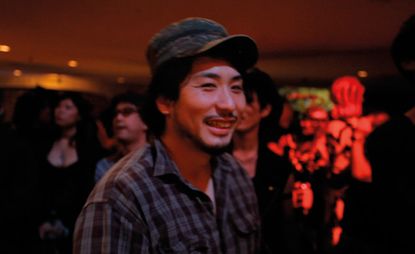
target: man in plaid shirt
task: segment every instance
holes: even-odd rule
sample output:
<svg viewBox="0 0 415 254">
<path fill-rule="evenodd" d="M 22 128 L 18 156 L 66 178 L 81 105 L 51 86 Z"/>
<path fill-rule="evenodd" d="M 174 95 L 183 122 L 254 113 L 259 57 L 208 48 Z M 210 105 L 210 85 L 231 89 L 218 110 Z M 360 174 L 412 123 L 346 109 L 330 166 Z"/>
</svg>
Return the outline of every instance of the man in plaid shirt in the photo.
<svg viewBox="0 0 415 254">
<path fill-rule="evenodd" d="M 152 80 L 148 89 L 148 101 L 143 108 L 142 116 L 154 138 L 146 147 L 128 155 L 115 164 L 93 190 L 77 221 L 74 239 L 74 253 L 254 253 L 258 251 L 260 226 L 257 202 L 251 181 L 241 166 L 230 155 L 223 152 L 231 140 L 233 132 L 246 103 L 242 77 L 245 71 L 256 63 L 258 55 L 256 44 L 250 37 L 243 35 L 229 35 L 223 26 L 211 20 L 200 18 L 190 18 L 170 25 L 154 36 L 147 49 L 147 57 L 152 73 Z"/>
</svg>

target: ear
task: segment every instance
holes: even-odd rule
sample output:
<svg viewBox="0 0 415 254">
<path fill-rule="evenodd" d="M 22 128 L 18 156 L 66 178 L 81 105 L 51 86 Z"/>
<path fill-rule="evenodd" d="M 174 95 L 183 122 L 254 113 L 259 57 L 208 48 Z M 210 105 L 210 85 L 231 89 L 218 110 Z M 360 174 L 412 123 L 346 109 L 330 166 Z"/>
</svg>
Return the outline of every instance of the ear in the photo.
<svg viewBox="0 0 415 254">
<path fill-rule="evenodd" d="M 271 112 L 272 108 L 270 104 L 267 104 L 262 110 L 261 108 L 260 116 L 261 114 L 261 118 L 266 118 Z"/>
<path fill-rule="evenodd" d="M 166 116 L 170 114 L 173 103 L 171 100 L 167 99 L 164 97 L 158 97 L 156 100 L 156 104 L 158 109 L 161 113 L 162 114 Z"/>
</svg>

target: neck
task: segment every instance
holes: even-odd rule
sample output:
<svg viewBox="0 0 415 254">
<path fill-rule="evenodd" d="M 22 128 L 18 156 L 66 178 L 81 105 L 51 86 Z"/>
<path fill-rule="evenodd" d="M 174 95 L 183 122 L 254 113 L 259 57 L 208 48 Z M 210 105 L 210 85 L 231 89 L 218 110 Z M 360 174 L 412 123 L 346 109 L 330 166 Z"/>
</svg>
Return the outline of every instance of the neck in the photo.
<svg viewBox="0 0 415 254">
<path fill-rule="evenodd" d="M 125 155 L 131 152 L 139 149 L 145 145 L 147 141 L 146 138 L 141 138 L 131 143 L 122 143 L 122 147 L 121 152 L 124 156 Z"/>
<path fill-rule="evenodd" d="M 206 189 L 209 179 L 210 179 L 212 170 L 210 161 L 211 155 L 201 150 L 191 141 L 187 142 L 188 139 L 181 137 L 176 137 L 169 135 L 163 135 L 161 139 L 166 148 L 169 155 L 176 164 L 181 175 L 194 186 L 199 189 L 203 191 Z"/>
<path fill-rule="evenodd" d="M 61 137 L 64 138 L 70 139 L 71 138 L 74 136 L 75 136 L 76 132 L 76 127 L 74 126 L 69 127 L 63 128 Z"/>
<path fill-rule="evenodd" d="M 256 175 L 256 166 L 258 155 L 259 140 L 258 135 L 258 127 L 257 129 L 248 132 L 240 133 L 235 133 L 233 137 L 234 146 L 233 149 L 233 155 L 240 163 L 244 168 L 249 176 L 252 178 Z"/>
<path fill-rule="evenodd" d="M 259 132 L 259 128 L 255 128 L 247 132 L 235 132 L 233 137 L 234 149 L 234 150 L 245 151 L 250 151 L 257 150 L 259 145 L 259 137 L 258 139 Z"/>
</svg>

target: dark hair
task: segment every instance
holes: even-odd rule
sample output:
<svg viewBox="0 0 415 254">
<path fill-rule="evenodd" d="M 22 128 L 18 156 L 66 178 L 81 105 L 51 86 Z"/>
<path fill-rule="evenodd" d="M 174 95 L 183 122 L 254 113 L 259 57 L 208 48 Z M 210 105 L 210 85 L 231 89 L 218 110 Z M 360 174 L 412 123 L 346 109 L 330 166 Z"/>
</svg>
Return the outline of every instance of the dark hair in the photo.
<svg viewBox="0 0 415 254">
<path fill-rule="evenodd" d="M 148 87 L 144 104 L 140 113 L 149 130 L 149 134 L 159 138 L 165 129 L 165 116 L 157 109 L 156 100 L 161 97 L 173 101 L 177 101 L 179 94 L 179 87 L 191 70 L 194 59 L 192 56 L 191 58 L 173 59 L 159 67 L 157 71 L 154 75 Z"/>
<path fill-rule="evenodd" d="M 81 120 L 88 120 L 92 119 L 91 114 L 91 105 L 80 93 L 74 92 L 64 92 L 60 94 L 59 94 L 55 102 L 54 107 L 55 108 L 57 107 L 60 102 L 66 99 L 68 99 L 72 101 L 78 110 Z"/>
<path fill-rule="evenodd" d="M 256 94 L 260 105 L 261 110 L 262 109 L 269 105 L 272 107 L 270 114 L 265 118 L 261 120 L 260 127 L 260 136 L 263 137 L 269 136 L 275 133 L 279 128 L 279 120 L 281 116 L 284 102 L 283 98 L 279 94 L 276 86 L 274 82 L 270 76 L 266 73 L 257 68 L 253 68 L 253 69 L 247 72 L 244 77 L 244 87 L 247 100 L 247 104 L 252 103 L 253 94 Z"/>
<path fill-rule="evenodd" d="M 54 92 L 38 87 L 36 88 L 28 91 L 23 94 L 24 95 L 19 96 L 15 104 L 12 120 L 15 127 L 19 132 L 23 134 L 27 134 L 31 135 L 34 128 L 37 128 L 44 124 L 48 124 L 50 123 L 42 123 L 40 117 L 41 112 L 44 110 L 52 107 L 52 101 L 54 96 Z"/>
<path fill-rule="evenodd" d="M 408 79 L 411 83 L 415 84 L 415 69 L 408 70 L 404 68 L 405 67 L 401 64 L 405 61 L 411 61 L 415 62 L 415 15 L 413 15 L 403 23 L 398 34 L 397 35 L 394 40 L 391 47 L 391 53 L 394 61 L 398 69 L 404 77 Z"/>
<path fill-rule="evenodd" d="M 110 107 L 111 111 L 114 111 L 119 103 L 128 103 L 132 104 L 136 106 L 137 110 L 141 110 L 143 106 L 145 100 L 145 96 L 132 91 L 128 91 L 117 95 L 112 98 Z"/>
<path fill-rule="evenodd" d="M 74 137 L 73 136 L 71 141 L 76 141 L 77 147 L 86 147 L 89 141 L 92 137 L 96 136 L 96 126 L 91 114 L 91 105 L 80 93 L 72 92 L 64 92 L 59 94 L 56 100 L 54 105 L 53 110 L 55 110 L 59 103 L 67 99 L 71 100 L 74 104 L 78 111 L 80 119 L 76 125 L 76 133 Z M 54 124 L 54 139 L 59 138 L 62 133 L 62 131 L 59 127 Z"/>
</svg>

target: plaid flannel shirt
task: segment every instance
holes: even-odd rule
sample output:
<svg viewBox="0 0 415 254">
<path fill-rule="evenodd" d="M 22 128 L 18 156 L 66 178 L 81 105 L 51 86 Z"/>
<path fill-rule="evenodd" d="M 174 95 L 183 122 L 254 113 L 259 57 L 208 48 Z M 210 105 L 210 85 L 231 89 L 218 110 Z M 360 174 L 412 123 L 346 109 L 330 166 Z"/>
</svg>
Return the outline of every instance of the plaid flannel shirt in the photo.
<svg viewBox="0 0 415 254">
<path fill-rule="evenodd" d="M 74 253 L 257 253 L 259 246 L 260 222 L 255 194 L 251 181 L 240 165 L 228 154 L 219 155 L 213 159 L 214 168 L 212 177 L 214 184 L 216 207 L 214 212 L 212 202 L 206 194 L 195 188 L 183 179 L 174 163 L 169 157 L 162 143 L 156 140 L 153 144 L 125 157 L 116 164 L 96 186 L 87 201 L 77 221 L 74 237 Z"/>
</svg>

